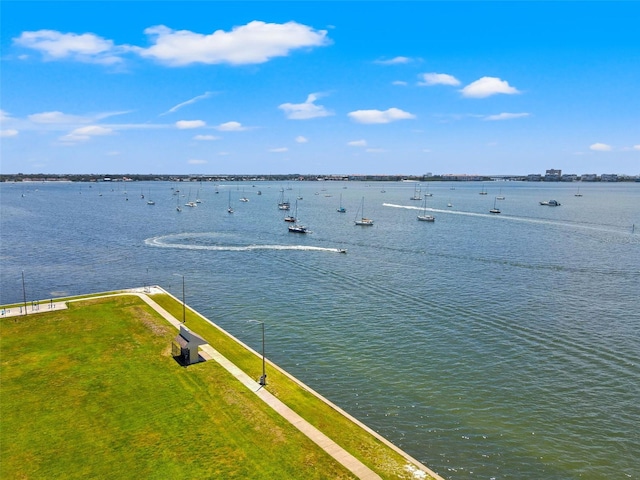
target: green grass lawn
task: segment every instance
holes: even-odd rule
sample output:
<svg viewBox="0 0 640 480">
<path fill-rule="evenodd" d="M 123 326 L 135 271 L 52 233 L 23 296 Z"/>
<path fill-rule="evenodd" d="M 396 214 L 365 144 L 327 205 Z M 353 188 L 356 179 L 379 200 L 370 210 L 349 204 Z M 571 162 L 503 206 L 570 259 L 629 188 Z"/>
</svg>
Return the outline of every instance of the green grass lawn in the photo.
<svg viewBox="0 0 640 480">
<path fill-rule="evenodd" d="M 121 296 L 68 303 L 70 309 L 2 319 L 0 332 L 1 366 L 0 412 L 2 420 L 0 435 L 0 478 L 146 478 L 338 479 L 354 476 L 249 391 L 213 360 L 183 368 L 171 356 L 171 340 L 178 332 L 136 296 Z M 268 371 L 268 390 L 384 478 L 410 478 L 404 458 L 273 368 Z M 256 380 L 261 374 L 261 359 L 188 309 L 186 325 Z M 153 299 L 178 318 L 182 318 L 182 305 L 168 295 L 153 295 Z"/>
</svg>

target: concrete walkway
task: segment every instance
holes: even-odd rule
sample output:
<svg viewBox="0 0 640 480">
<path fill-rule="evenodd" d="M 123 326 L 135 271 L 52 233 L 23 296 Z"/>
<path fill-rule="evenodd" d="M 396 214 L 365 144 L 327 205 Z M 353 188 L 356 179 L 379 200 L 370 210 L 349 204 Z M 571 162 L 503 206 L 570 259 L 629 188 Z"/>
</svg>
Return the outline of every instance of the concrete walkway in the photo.
<svg viewBox="0 0 640 480">
<path fill-rule="evenodd" d="M 29 315 L 48 312 L 55 310 L 63 310 L 68 308 L 66 302 L 59 302 L 45 301 L 47 302 L 31 303 L 33 304 L 28 303 L 26 309 L 23 305 L 14 306 L 10 308 L 2 308 L 0 311 L 0 317 L 11 317 Z"/>
</svg>

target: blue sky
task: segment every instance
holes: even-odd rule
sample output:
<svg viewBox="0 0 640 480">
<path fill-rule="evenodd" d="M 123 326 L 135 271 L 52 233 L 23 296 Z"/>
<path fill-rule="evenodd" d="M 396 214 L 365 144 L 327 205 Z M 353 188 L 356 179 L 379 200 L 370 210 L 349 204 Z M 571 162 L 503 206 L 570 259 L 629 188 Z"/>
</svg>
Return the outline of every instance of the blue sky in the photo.
<svg viewBox="0 0 640 480">
<path fill-rule="evenodd" d="M 95 1 L 1 1 L 1 54 L 0 87 L 2 173 L 223 173 L 417 174 L 432 173 L 529 174 L 556 167 L 567 173 L 607 173 L 640 174 L 640 2 L 439 2 L 327 1 L 323 2 Z"/>
</svg>

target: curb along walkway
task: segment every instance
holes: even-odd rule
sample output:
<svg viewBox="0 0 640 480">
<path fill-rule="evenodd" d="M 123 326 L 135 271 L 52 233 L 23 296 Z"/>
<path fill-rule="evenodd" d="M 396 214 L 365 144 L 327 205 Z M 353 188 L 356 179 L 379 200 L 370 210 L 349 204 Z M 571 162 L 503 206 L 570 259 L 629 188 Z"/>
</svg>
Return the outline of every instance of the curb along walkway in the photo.
<svg viewBox="0 0 640 480">
<path fill-rule="evenodd" d="M 309 423 L 269 392 L 258 385 L 258 383 L 208 344 L 199 347 L 208 355 L 230 373 L 246 387 L 257 395 L 267 404 L 320 447 L 337 461 L 359 478 L 365 480 L 381 479 L 380 476 Z M 181 322 L 145 294 L 134 292 L 127 292 L 139 297 L 176 328 L 180 328 Z"/>
</svg>

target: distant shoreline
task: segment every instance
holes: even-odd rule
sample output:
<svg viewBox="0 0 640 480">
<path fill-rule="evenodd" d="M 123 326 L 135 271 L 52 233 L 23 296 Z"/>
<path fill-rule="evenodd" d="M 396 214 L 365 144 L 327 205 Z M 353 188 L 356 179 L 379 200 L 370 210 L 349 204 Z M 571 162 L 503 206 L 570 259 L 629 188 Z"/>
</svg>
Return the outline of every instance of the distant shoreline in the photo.
<svg viewBox="0 0 640 480">
<path fill-rule="evenodd" d="M 299 181 L 307 181 L 378 182 L 436 182 L 505 181 L 554 182 L 566 183 L 578 181 L 591 183 L 596 182 L 640 182 L 640 175 L 612 174 L 585 174 L 581 175 L 571 174 L 560 177 L 547 177 L 538 174 L 520 175 L 480 175 L 476 174 L 410 175 L 362 174 L 353 175 L 291 174 L 247 175 L 221 174 L 199 175 L 181 174 L 171 175 L 137 174 L 32 174 L 15 173 L 17 174 L 0 174 L 0 183 L 86 182 L 125 182 L 148 181 L 179 182 L 247 182 L 282 181 L 286 182 Z"/>
</svg>

